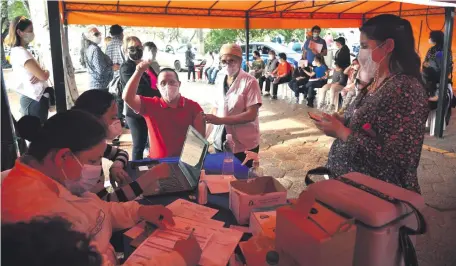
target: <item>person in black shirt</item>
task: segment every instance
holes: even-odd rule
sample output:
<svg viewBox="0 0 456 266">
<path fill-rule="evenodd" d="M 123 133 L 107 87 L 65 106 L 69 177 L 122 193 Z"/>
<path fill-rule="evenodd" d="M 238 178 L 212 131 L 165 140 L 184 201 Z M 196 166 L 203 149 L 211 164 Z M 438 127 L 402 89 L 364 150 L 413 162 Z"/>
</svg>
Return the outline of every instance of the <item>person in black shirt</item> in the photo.
<svg viewBox="0 0 456 266">
<path fill-rule="evenodd" d="M 298 67 L 293 72 L 292 79 L 288 84 L 290 88 L 295 94 L 297 104 L 299 101 L 299 93 L 305 93 L 305 86 L 307 83 L 309 79 L 309 75 L 306 74 L 304 70 L 311 72 L 311 70 L 307 65 L 306 67 L 303 60 L 301 60 Z"/>
<path fill-rule="evenodd" d="M 351 62 L 350 57 L 350 51 L 347 45 L 346 46 L 345 38 L 341 37 L 340 37 L 335 40 L 335 42 L 338 49 L 338 50 L 335 55 L 335 62 L 342 70 L 342 71 L 349 66 L 350 66 Z"/>
<path fill-rule="evenodd" d="M 259 84 L 261 92 L 262 93 L 263 88 L 263 84 L 266 80 L 266 86 L 265 90 L 266 92 L 265 96 L 270 96 L 270 90 L 271 82 L 274 80 L 273 71 L 275 71 L 279 64 L 279 62 L 277 58 L 276 59 L 276 54 L 274 50 L 269 51 L 269 56 L 265 69 L 264 74 L 259 79 Z"/>
</svg>

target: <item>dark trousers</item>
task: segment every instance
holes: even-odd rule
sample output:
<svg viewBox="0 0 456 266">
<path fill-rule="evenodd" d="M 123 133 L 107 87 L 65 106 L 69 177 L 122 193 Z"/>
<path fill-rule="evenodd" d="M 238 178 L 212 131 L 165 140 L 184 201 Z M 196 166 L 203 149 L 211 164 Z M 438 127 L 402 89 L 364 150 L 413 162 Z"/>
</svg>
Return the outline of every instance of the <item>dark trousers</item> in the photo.
<svg viewBox="0 0 456 266">
<path fill-rule="evenodd" d="M 307 92 L 305 90 L 305 86 L 308 81 L 307 77 L 303 79 L 297 80 L 295 79 L 291 80 L 288 84 L 291 90 L 295 93 L 295 97 L 298 98 L 299 98 L 299 93 L 302 93 L 307 94 Z"/>
<path fill-rule="evenodd" d="M 193 80 L 195 80 L 196 79 L 195 66 L 193 65 L 189 66 L 188 67 L 188 80 L 190 80 L 191 73 L 193 73 Z"/>
<path fill-rule="evenodd" d="M 137 117 L 130 116 L 126 116 L 126 120 L 130 129 L 132 137 L 133 144 L 132 155 L 132 160 L 139 160 L 143 159 L 143 154 L 147 144 L 148 138 L 148 132 L 147 125 L 144 118 L 139 116 Z"/>
<path fill-rule="evenodd" d="M 272 82 L 274 78 L 272 77 L 268 77 L 262 76 L 258 79 L 261 92 L 263 90 L 263 86 L 264 82 L 266 82 L 266 86 L 265 90 L 266 92 L 270 92 L 270 88 L 271 82 Z"/>
<path fill-rule="evenodd" d="M 279 84 L 281 84 L 286 83 L 291 81 L 291 75 L 288 75 L 284 77 L 280 77 L 278 80 L 278 82 L 273 84 L 273 96 L 277 96 L 278 88 Z"/>
<path fill-rule="evenodd" d="M 43 124 L 48 119 L 49 105 L 49 98 L 42 96 L 39 102 L 32 99 L 26 96 L 21 95 L 20 100 L 20 111 L 25 117 L 25 115 L 29 115 L 34 116 L 39 118 L 41 123 Z"/>
<path fill-rule="evenodd" d="M 314 98 L 315 100 L 316 91 L 315 93 L 315 88 L 320 88 L 324 86 L 327 82 L 327 80 L 318 80 L 316 81 L 310 81 L 306 84 L 307 94 L 306 98 L 307 98 L 309 102 L 313 102 Z"/>
<path fill-rule="evenodd" d="M 234 155 L 241 163 L 246 159 L 246 155 L 245 152 L 241 152 L 239 153 L 235 153 Z M 251 168 L 253 165 L 253 160 L 249 160 L 245 165 L 246 166 L 249 168 Z M 252 149 L 248 151 L 250 151 L 254 152 L 258 154 L 259 152 L 259 146 L 256 147 Z M 223 152 L 223 151 L 216 149 L 215 149 L 217 153 Z"/>
</svg>

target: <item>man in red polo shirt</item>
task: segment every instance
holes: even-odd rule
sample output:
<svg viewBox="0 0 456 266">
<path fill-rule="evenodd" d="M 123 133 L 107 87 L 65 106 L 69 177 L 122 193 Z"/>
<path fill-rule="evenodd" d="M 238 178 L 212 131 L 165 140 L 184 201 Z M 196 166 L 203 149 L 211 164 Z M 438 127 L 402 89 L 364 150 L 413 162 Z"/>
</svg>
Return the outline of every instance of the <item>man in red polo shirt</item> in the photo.
<svg viewBox="0 0 456 266">
<path fill-rule="evenodd" d="M 150 148 L 149 158 L 159 158 L 179 156 L 183 146 L 188 128 L 191 125 L 204 136 L 206 128 L 205 121 L 203 118 L 203 111 L 199 104 L 180 95 L 179 90 L 181 83 L 177 74 L 173 69 L 165 68 L 160 71 L 157 78 L 158 87 L 163 98 L 153 98 L 136 95 L 139 82 L 142 75 L 151 62 L 144 61 L 137 64 L 135 72 L 126 85 L 123 95 L 124 102 L 136 112 L 142 115 L 145 119 L 148 127 Z"/>
</svg>

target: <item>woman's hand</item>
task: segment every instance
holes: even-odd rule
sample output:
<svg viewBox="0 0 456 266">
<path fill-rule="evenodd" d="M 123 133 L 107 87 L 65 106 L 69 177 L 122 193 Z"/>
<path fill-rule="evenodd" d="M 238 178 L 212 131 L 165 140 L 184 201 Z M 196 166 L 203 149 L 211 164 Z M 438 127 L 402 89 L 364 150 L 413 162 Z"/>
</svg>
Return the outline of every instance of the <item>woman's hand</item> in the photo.
<svg viewBox="0 0 456 266">
<path fill-rule="evenodd" d="M 126 184 L 132 181 L 131 180 L 131 179 L 127 172 L 122 168 L 124 167 L 114 164 L 113 165 L 109 170 L 110 172 L 110 176 L 119 184 Z"/>
<path fill-rule="evenodd" d="M 173 218 L 173 216 L 172 211 L 161 205 L 149 205 L 151 206 L 141 205 L 138 211 L 138 216 L 139 214 L 140 218 L 152 223 L 161 229 L 165 229 L 167 224 L 172 226 L 175 224 Z"/>
<path fill-rule="evenodd" d="M 322 116 L 322 120 L 320 121 L 316 121 L 314 122 L 318 129 L 319 129 L 325 133 L 325 135 L 340 139 L 344 141 L 346 141 L 351 133 L 350 129 L 344 126 L 344 124 L 340 121 L 340 117 L 337 115 L 333 115 L 323 114 Z"/>
<path fill-rule="evenodd" d="M 143 73 L 144 72 L 148 69 L 151 63 L 151 61 L 150 60 L 147 60 L 139 62 L 136 66 L 136 71 Z"/>
<path fill-rule="evenodd" d="M 214 115 L 210 114 L 206 114 L 205 116 L 206 122 L 212 124 L 216 125 L 220 125 L 223 124 L 223 119 Z"/>
</svg>

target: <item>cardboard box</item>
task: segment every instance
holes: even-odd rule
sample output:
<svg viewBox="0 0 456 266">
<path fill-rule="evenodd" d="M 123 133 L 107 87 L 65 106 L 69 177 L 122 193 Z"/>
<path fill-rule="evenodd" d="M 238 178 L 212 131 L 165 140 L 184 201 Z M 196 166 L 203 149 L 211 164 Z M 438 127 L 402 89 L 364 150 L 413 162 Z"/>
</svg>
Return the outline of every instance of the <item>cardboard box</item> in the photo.
<svg viewBox="0 0 456 266">
<path fill-rule="evenodd" d="M 250 218 L 250 232 L 255 236 L 262 235 L 270 238 L 275 239 L 276 221 L 276 210 L 268 210 L 264 211 L 255 209 L 251 211 Z"/>
<path fill-rule="evenodd" d="M 279 182 L 272 177 L 268 176 L 263 176 L 248 181 L 246 180 L 238 180 L 230 182 L 229 205 L 230 209 L 236 218 L 239 224 L 248 224 L 251 210 L 256 208 L 269 207 L 276 205 L 285 204 L 287 201 L 287 191 Z"/>
<path fill-rule="evenodd" d="M 356 227 L 353 223 L 353 220 L 348 220 L 318 203 L 314 203 L 310 213 L 306 213 L 289 206 L 282 207 L 277 209 L 276 242 L 276 249 L 280 252 L 285 252 L 295 262 L 299 265 L 326 266 L 330 265 L 347 266 L 352 266 L 355 248 L 356 234 Z"/>
</svg>

